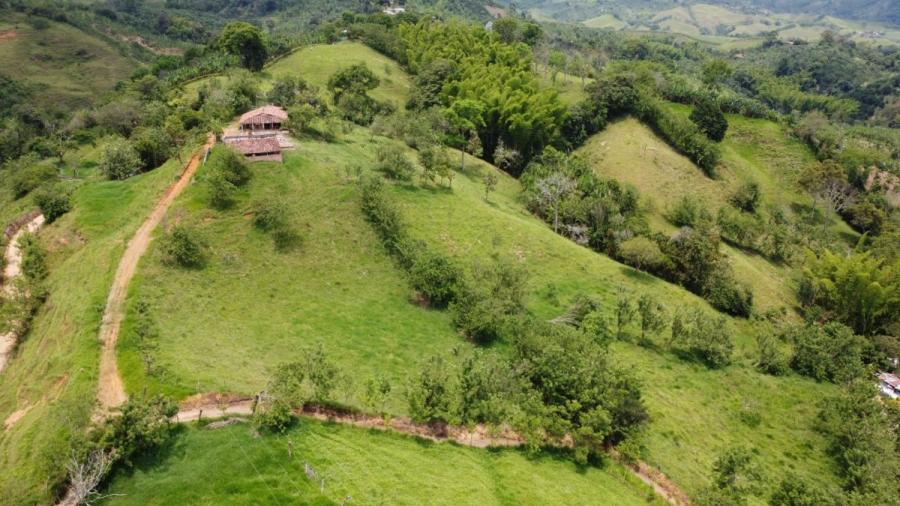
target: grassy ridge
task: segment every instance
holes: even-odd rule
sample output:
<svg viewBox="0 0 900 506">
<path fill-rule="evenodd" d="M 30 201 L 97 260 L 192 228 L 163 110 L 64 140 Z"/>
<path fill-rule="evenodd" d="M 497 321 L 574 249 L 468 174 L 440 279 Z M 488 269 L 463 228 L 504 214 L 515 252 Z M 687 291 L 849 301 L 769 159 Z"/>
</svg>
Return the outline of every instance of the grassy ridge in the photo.
<svg viewBox="0 0 900 506">
<path fill-rule="evenodd" d="M 546 455 L 530 457 L 518 450 L 486 450 L 465 448 L 452 444 L 436 444 L 393 434 L 315 422 L 304 422 L 283 436 L 254 437 L 246 426 L 233 426 L 215 430 L 186 429 L 165 454 L 165 464 L 157 465 L 152 461 L 139 465 L 130 476 L 118 476 L 106 492 L 121 495 L 104 501 L 107 505 L 148 504 L 329 504 L 328 499 L 338 504 L 348 495 L 352 504 L 441 505 L 472 504 L 495 505 L 590 504 L 645 505 L 652 492 L 618 465 L 609 463 L 602 469 L 590 467 L 581 469 L 565 459 Z M 324 494 L 304 474 L 303 462 L 308 462 L 325 480 Z M 287 452 L 291 443 L 293 456 Z"/>
</svg>

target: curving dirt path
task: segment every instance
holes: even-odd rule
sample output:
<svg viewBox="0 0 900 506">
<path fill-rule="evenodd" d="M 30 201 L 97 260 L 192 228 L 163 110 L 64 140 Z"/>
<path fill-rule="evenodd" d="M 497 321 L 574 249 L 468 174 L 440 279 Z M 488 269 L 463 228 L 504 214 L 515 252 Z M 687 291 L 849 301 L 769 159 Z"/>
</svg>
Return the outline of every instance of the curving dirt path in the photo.
<svg viewBox="0 0 900 506">
<path fill-rule="evenodd" d="M 356 427 L 394 432 L 438 442 L 451 441 L 463 446 L 479 448 L 500 447 L 515 447 L 524 445 L 524 439 L 512 430 L 492 431 L 482 424 L 473 427 L 417 424 L 405 416 L 387 419 L 383 417 L 337 410 L 320 406 L 308 405 L 294 411 L 296 415 L 321 421 L 351 425 Z M 254 398 L 216 394 L 206 394 L 190 397 L 181 403 L 179 412 L 172 418 L 173 422 L 179 423 L 235 417 L 251 416 L 254 408 Z M 615 449 L 609 449 L 610 457 L 621 463 L 658 495 L 674 506 L 690 505 L 690 497 L 661 472 L 642 462 L 632 464 L 626 463 Z"/>
<path fill-rule="evenodd" d="M 17 296 L 15 284 L 11 282 L 21 274 L 22 252 L 18 243 L 24 234 L 36 232 L 45 223 L 45 217 L 38 212 L 34 217 L 19 226 L 10 239 L 5 252 L 6 264 L 0 280 L 3 284 L 2 296 L 13 297 Z M 17 344 L 20 331 L 16 328 L 20 326 L 14 322 L 11 330 L 0 335 L 0 374 L 6 368 Z"/>
<path fill-rule="evenodd" d="M 119 264 L 112 283 L 103 315 L 99 335 L 102 345 L 99 382 L 97 399 L 99 403 L 99 417 L 106 416 L 115 408 L 124 403 L 127 398 L 121 377 L 118 372 L 115 349 L 122 321 L 124 317 L 124 304 L 129 284 L 135 273 L 139 260 L 146 251 L 150 243 L 153 230 L 157 227 L 175 198 L 184 190 L 199 167 L 206 152 L 214 146 L 216 140 L 214 134 L 209 134 L 206 144 L 191 157 L 178 180 L 165 193 L 146 220 L 137 231 L 128 244 Z"/>
</svg>

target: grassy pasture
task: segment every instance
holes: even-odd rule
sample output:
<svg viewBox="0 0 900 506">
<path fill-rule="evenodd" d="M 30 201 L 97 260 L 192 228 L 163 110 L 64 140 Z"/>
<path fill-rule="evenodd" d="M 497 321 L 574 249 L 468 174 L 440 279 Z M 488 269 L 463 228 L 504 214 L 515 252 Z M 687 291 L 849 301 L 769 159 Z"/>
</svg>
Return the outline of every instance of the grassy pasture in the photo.
<svg viewBox="0 0 900 506">
<path fill-rule="evenodd" d="M 626 27 L 628 24 L 611 14 L 604 14 L 583 21 L 582 24 L 591 28 L 598 28 L 614 30 L 620 30 Z"/>
<path fill-rule="evenodd" d="M 342 42 L 329 45 L 322 44 L 303 47 L 267 66 L 260 74 L 260 88 L 264 92 L 269 90 L 275 78 L 287 75 L 301 77 L 324 92 L 329 79 L 333 74 L 342 69 L 358 63 L 365 63 L 368 67 L 380 80 L 380 85 L 369 93 L 375 99 L 392 103 L 400 109 L 404 106 L 412 80 L 396 62 L 360 43 L 352 42 Z M 216 77 L 208 77 L 188 83 L 185 87 L 186 96 L 193 97 L 204 83 L 212 81 Z"/>
<path fill-rule="evenodd" d="M 9 366 L 0 377 L 0 421 L 20 410 L 25 415 L 8 430 L 0 433 L 0 503 L 22 505 L 51 503 L 55 491 L 50 487 L 62 477 L 70 438 L 81 433 L 88 422 L 95 397 L 100 344 L 97 339 L 97 332 L 110 281 L 127 240 L 137 228 L 165 188 L 170 184 L 180 168 L 177 161 L 170 161 L 155 171 L 120 182 L 88 180 L 77 186 L 73 198 L 73 211 L 42 230 L 39 237 L 49 252 L 48 299 L 34 319 L 31 331 L 25 336 Z"/>
<path fill-rule="evenodd" d="M 351 497 L 351 504 L 439 505 L 478 504 L 488 505 L 599 504 L 633 505 L 658 504 L 649 488 L 616 464 L 608 463 L 602 468 L 590 467 L 580 468 L 563 458 L 545 454 L 533 457 L 517 450 L 487 450 L 466 448 L 453 444 L 433 443 L 398 435 L 331 424 L 304 421 L 282 436 L 254 437 L 246 426 L 232 426 L 217 430 L 185 429 L 159 460 L 149 459 L 139 464 L 131 474 L 115 477 L 106 493 L 121 494 L 102 502 L 106 505 L 152 504 L 340 504 L 345 497 Z M 304 475 L 304 462 L 308 462 L 325 480 L 324 493 Z M 292 447 L 293 457 L 288 454 L 289 443 Z"/>
<path fill-rule="evenodd" d="M 69 25 L 46 20 L 48 27 L 41 29 L 35 28 L 26 22 L 26 16 L 7 12 L 0 17 L 0 32 L 7 34 L 0 38 L 0 67 L 3 73 L 16 80 L 21 81 L 34 93 L 28 102 L 39 108 L 45 108 L 65 110 L 84 106 L 113 88 L 117 82 L 128 78 L 135 69 L 136 62 L 124 56 L 112 45 L 104 39 L 86 33 Z"/>
<path fill-rule="evenodd" d="M 155 354 L 163 372 L 146 377 L 130 321 L 126 321 L 120 348 L 120 366 L 130 393 L 148 387 L 180 397 L 194 392 L 219 391 L 254 393 L 263 388 L 273 366 L 298 356 L 303 347 L 321 343 L 343 368 L 359 380 L 385 373 L 396 386 L 392 409 L 403 412 L 400 383 L 428 355 L 446 351 L 459 342 L 446 314 L 416 306 L 404 275 L 386 255 L 370 226 L 363 219 L 355 188 L 341 168 L 356 163 L 369 165 L 377 148 L 367 137 L 334 145 L 304 142 L 295 153 L 287 153 L 286 164 L 254 164 L 255 177 L 236 205 L 223 212 L 207 208 L 203 184 L 194 184 L 175 202 L 166 221 L 195 225 L 207 239 L 214 254 L 205 270 L 187 271 L 163 265 L 157 243 L 143 260 L 131 292 L 130 301 L 143 300 L 151 306 L 159 326 L 159 348 Z M 295 225 L 305 239 L 295 251 L 276 253 L 271 237 L 253 227 L 251 220 L 253 202 L 283 198 L 289 204 Z"/>
</svg>

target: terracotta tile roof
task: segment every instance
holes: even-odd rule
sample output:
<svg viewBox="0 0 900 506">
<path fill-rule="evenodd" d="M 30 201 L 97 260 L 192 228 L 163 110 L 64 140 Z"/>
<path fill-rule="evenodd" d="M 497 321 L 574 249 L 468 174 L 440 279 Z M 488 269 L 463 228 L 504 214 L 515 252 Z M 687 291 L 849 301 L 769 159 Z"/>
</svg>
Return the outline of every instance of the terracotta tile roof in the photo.
<svg viewBox="0 0 900 506">
<path fill-rule="evenodd" d="M 275 137 L 264 137 L 260 138 L 244 138 L 228 140 L 226 143 L 231 146 L 244 155 L 249 155 L 267 153 L 281 153 L 281 148 L 279 142 Z"/>
<path fill-rule="evenodd" d="M 895 389 L 900 389 L 900 378 L 896 375 L 889 373 L 882 373 L 878 375 L 878 376 L 881 381 L 889 385 Z"/>
<path fill-rule="evenodd" d="M 288 115 L 284 109 L 273 105 L 268 105 L 252 110 L 244 114 L 240 117 L 240 124 L 252 123 L 254 118 L 261 115 L 268 115 L 280 120 L 285 121 L 288 119 Z"/>
</svg>

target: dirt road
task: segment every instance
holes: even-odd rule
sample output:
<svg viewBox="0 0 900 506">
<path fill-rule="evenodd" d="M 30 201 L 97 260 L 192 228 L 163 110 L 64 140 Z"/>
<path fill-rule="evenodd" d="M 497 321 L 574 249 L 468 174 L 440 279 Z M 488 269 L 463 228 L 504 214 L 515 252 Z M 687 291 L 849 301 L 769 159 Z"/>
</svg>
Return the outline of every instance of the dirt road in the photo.
<svg viewBox="0 0 900 506">
<path fill-rule="evenodd" d="M 192 156 L 178 181 L 169 187 L 150 215 L 137 231 L 130 241 L 120 261 L 111 286 L 101 324 L 99 338 L 102 344 L 98 398 L 101 418 L 123 403 L 127 397 L 117 366 L 115 349 L 122 321 L 124 317 L 124 304 L 129 284 L 135 273 L 139 260 L 146 251 L 150 243 L 153 230 L 157 227 L 173 201 L 186 187 L 195 173 L 207 151 L 215 144 L 215 136 L 210 134 L 204 147 Z"/>
<path fill-rule="evenodd" d="M 13 280 L 21 274 L 22 252 L 18 243 L 24 234 L 35 232 L 44 224 L 45 220 L 43 214 L 39 214 L 20 227 L 10 239 L 5 252 L 6 263 L 1 280 L 3 283 L 3 288 L 1 296 L 10 297 L 16 297 L 16 289 Z M 0 374 L 6 368 L 18 341 L 20 331 L 18 330 L 19 324 L 13 322 L 9 331 L 0 335 Z"/>
</svg>

